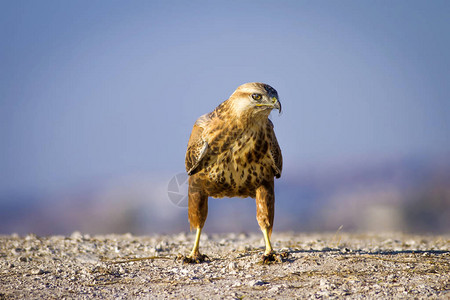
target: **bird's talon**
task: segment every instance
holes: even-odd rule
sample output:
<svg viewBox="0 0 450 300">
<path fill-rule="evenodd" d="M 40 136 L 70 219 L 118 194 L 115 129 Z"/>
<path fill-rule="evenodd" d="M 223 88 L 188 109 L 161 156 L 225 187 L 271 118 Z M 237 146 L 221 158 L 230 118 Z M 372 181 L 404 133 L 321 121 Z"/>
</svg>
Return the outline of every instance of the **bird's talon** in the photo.
<svg viewBox="0 0 450 300">
<path fill-rule="evenodd" d="M 286 252 L 278 253 L 271 252 L 273 253 L 266 254 L 262 256 L 262 263 L 265 264 L 282 263 L 284 258 L 287 258 L 289 254 Z"/>
<path fill-rule="evenodd" d="M 206 255 L 204 255 L 199 253 L 195 255 L 186 256 L 182 256 L 181 259 L 183 264 L 196 264 L 205 262 L 209 262 L 211 261 L 209 257 Z"/>
</svg>

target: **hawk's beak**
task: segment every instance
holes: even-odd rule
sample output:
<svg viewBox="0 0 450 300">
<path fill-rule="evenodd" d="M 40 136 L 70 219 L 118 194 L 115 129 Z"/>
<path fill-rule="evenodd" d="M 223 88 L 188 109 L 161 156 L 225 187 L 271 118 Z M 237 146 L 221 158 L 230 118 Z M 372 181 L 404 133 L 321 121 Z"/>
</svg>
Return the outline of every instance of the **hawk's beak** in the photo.
<svg viewBox="0 0 450 300">
<path fill-rule="evenodd" d="M 277 98 L 276 97 L 272 97 L 271 100 L 273 104 L 273 108 L 276 109 L 280 110 L 279 111 L 280 114 L 281 112 L 281 104 Z"/>
<path fill-rule="evenodd" d="M 281 104 L 277 98 L 276 97 L 272 97 L 271 99 L 270 97 L 270 101 L 269 103 L 265 102 L 266 103 L 260 103 L 256 104 L 256 106 L 261 107 L 268 107 L 272 109 L 278 109 L 280 114 L 281 112 Z"/>
</svg>

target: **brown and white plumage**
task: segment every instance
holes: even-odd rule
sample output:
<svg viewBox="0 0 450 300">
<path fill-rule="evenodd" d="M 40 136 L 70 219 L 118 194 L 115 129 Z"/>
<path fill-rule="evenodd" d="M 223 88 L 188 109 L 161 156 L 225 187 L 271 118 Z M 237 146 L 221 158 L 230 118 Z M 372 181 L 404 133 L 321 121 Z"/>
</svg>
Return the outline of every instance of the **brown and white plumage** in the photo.
<svg viewBox="0 0 450 300">
<path fill-rule="evenodd" d="M 239 86 L 229 99 L 223 102 L 212 112 L 202 116 L 195 122 L 188 144 L 186 155 L 186 169 L 189 175 L 189 220 L 192 228 L 197 228 L 197 238 L 193 249 L 188 261 L 199 261 L 203 257 L 198 250 L 199 238 L 207 215 L 208 195 L 215 198 L 228 197 L 251 197 L 256 199 L 257 209 L 257 219 L 265 238 L 266 246 L 265 256 L 271 254 L 270 236 L 273 224 L 274 206 L 274 177 L 280 178 L 282 170 L 282 155 L 273 129 L 273 125 L 268 117 L 273 108 L 281 111 L 281 107 L 276 90 L 268 85 L 261 83 L 248 83 Z"/>
</svg>

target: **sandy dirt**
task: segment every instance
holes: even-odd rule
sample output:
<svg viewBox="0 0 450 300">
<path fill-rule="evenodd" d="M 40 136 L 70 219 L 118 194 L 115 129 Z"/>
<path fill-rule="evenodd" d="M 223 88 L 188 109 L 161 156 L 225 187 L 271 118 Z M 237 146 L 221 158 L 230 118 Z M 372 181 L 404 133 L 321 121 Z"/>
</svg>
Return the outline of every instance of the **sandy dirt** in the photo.
<svg viewBox="0 0 450 300">
<path fill-rule="evenodd" d="M 188 254 L 193 242 L 193 234 L 159 235 L 144 237 L 124 235 L 90 236 L 76 232 L 68 237 L 60 236 L 38 237 L 34 235 L 22 236 L 0 236 L 0 299 L 178 299 L 183 298 L 220 299 L 347 298 L 407 298 L 450 299 L 450 236 L 424 236 L 393 234 L 312 234 L 274 233 L 272 239 L 275 250 L 288 254 L 283 262 L 267 265 L 260 263 L 264 245 L 261 234 L 237 234 L 203 235 L 200 250 L 211 258 L 210 262 L 192 265 L 183 263 L 176 257 Z"/>
</svg>

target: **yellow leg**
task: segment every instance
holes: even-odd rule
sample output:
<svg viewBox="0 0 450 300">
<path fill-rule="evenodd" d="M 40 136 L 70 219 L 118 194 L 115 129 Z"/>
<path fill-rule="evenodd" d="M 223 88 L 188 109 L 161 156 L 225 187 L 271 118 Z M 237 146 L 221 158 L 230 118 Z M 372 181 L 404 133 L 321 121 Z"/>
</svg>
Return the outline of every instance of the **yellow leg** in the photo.
<svg viewBox="0 0 450 300">
<path fill-rule="evenodd" d="M 188 256 L 191 258 L 193 258 L 199 255 L 199 245 L 201 233 L 202 229 L 201 228 L 197 228 L 196 236 L 194 246 L 192 250 L 190 255 Z"/>
<path fill-rule="evenodd" d="M 266 249 L 264 255 L 268 255 L 272 253 L 273 251 L 270 240 L 269 233 L 267 228 L 266 228 L 262 230 L 264 237 Z"/>
</svg>

